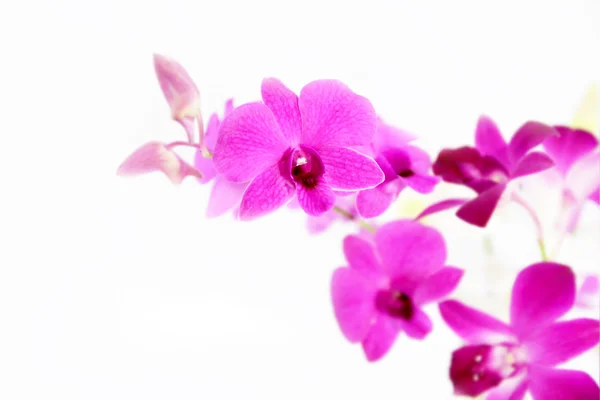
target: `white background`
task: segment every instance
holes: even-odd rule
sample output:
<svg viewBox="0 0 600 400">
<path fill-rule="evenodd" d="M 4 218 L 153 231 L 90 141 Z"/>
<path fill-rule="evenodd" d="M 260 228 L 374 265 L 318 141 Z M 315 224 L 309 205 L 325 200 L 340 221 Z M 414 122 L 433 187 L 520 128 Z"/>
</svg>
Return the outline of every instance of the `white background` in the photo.
<svg viewBox="0 0 600 400">
<path fill-rule="evenodd" d="M 527 118 L 552 123 L 568 123 L 589 82 L 599 79 L 600 1 L 584 1 L 266 1 L 33 0 L 0 4 L 0 131 L 2 136 L 0 218 L 0 399 L 450 399 L 452 387 L 446 377 L 450 351 L 461 343 L 440 323 L 435 307 L 429 310 L 437 329 L 424 343 L 401 338 L 384 361 L 368 365 L 359 348 L 344 341 L 333 317 L 328 293 L 331 270 L 344 263 L 339 240 L 353 228 L 338 226 L 323 236 L 308 237 L 302 215 L 285 210 L 253 223 L 239 223 L 228 217 L 207 222 L 203 217 L 209 188 L 191 180 L 175 188 L 160 174 L 133 179 L 115 177 L 116 166 L 136 147 L 146 141 L 184 139 L 182 129 L 171 120 L 152 68 L 153 51 L 177 58 L 200 86 L 204 114 L 221 110 L 224 100 L 233 95 L 239 103 L 258 99 L 261 78 L 274 75 L 296 90 L 315 78 L 338 78 L 371 100 L 382 117 L 419 135 L 428 149 L 471 143 L 477 117 L 483 112 L 495 118 L 507 137 Z M 448 240 L 450 262 L 470 270 L 456 296 L 475 301 L 485 310 L 507 313 L 506 294 L 517 269 L 537 260 L 533 228 L 524 212 L 508 209 L 498 215 L 487 233 L 460 223 L 450 215 L 436 219 Z M 593 271 L 597 266 L 599 233 L 593 209 L 577 241 L 567 240 L 562 258 L 579 271 Z M 597 351 L 577 363 L 598 379 Z M 390 215 L 401 215 L 423 199 L 408 196 Z M 485 258 L 482 245 L 485 234 L 495 242 L 495 258 Z M 494 301 L 482 301 L 486 287 L 498 295 Z"/>
</svg>

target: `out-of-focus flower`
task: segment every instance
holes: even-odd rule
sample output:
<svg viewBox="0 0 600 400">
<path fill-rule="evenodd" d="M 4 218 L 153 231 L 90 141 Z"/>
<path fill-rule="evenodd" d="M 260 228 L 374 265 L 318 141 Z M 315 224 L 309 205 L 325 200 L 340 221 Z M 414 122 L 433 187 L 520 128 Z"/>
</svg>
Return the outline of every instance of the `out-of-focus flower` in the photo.
<svg viewBox="0 0 600 400">
<path fill-rule="evenodd" d="M 478 122 L 475 139 L 477 147 L 463 147 L 456 149 L 445 149 L 440 152 L 433 166 L 433 172 L 447 182 L 468 186 L 478 194 L 476 198 L 464 202 L 457 211 L 457 216 L 467 222 L 480 227 L 486 226 L 509 182 L 517 178 L 533 174 L 548 169 L 554 165 L 553 161 L 544 153 L 530 150 L 541 144 L 547 139 L 558 134 L 553 128 L 542 123 L 531 121 L 526 123 L 520 127 L 507 145 L 494 122 L 488 117 L 482 116 Z M 450 202 L 445 201 L 446 208 L 453 207 L 462 203 L 458 201 Z M 438 211 L 442 209 L 438 203 L 433 205 Z M 431 213 L 426 210 L 420 217 Z"/>
<path fill-rule="evenodd" d="M 154 65 L 156 74 L 162 91 L 171 109 L 171 115 L 173 119 L 181 124 L 185 130 L 190 143 L 194 143 L 195 139 L 195 125 L 198 128 L 199 138 L 201 145 L 203 140 L 203 124 L 200 109 L 200 94 L 198 88 L 185 69 L 176 61 L 162 55 L 154 54 Z"/>
<path fill-rule="evenodd" d="M 307 215 L 306 220 L 306 227 L 310 234 L 314 235 L 319 234 L 328 229 L 331 225 L 337 221 L 345 221 L 352 222 L 356 221 L 359 217 L 355 207 L 355 200 L 356 196 L 352 194 L 348 195 L 340 195 L 337 192 L 338 196 L 335 202 L 334 208 L 318 216 Z M 301 207 L 296 197 L 288 203 L 288 207 L 292 209 L 297 209 Z"/>
<path fill-rule="evenodd" d="M 400 220 L 383 225 L 376 231 L 372 240 L 352 235 L 346 237 L 343 246 L 349 266 L 337 269 L 333 274 L 331 286 L 333 304 L 336 317 L 343 334 L 350 342 L 361 343 L 368 361 L 376 361 L 383 357 L 390 349 L 399 333 L 403 331 L 412 339 L 423 340 L 432 329 L 432 323 L 421 307 L 439 300 L 453 291 L 462 277 L 463 270 L 445 266 L 446 248 L 442 235 L 434 229 L 409 220 Z"/>
<path fill-rule="evenodd" d="M 430 159 L 426 152 L 415 146 L 407 144 L 416 137 L 386 124 L 379 118 L 375 140 L 366 153 L 374 158 L 384 173 L 386 179 L 374 188 L 360 191 L 357 196 L 356 205 L 361 216 L 365 218 L 377 217 L 386 211 L 404 188 L 409 187 L 420 193 L 430 193 L 440 179 L 429 174 L 431 163 Z"/>
<path fill-rule="evenodd" d="M 579 319 L 555 322 L 573 307 L 575 299 L 575 277 L 570 268 L 560 264 L 546 262 L 531 265 L 520 272 L 513 286 L 509 325 L 491 316 L 453 300 L 444 301 L 438 305 L 442 316 L 452 330 L 469 344 L 453 352 L 449 375 L 457 395 L 476 396 L 487 392 L 487 400 L 520 400 L 529 389 L 534 400 L 575 399 L 597 399 L 600 395 L 599 387 L 588 374 L 579 371 L 554 369 L 556 365 L 563 363 L 597 345 L 600 339 L 600 321 L 591 319 Z"/>
<path fill-rule="evenodd" d="M 278 80 L 270 77 L 262 82 L 262 93 L 263 103 L 249 103 L 236 108 L 223 122 L 214 153 L 215 166 L 226 178 L 235 182 L 251 181 L 242 198 L 239 215 L 241 220 L 249 220 L 268 214 L 290 201 L 296 193 L 301 207 L 307 214 L 317 216 L 333 208 L 336 196 L 333 190 L 355 191 L 374 187 L 383 181 L 383 173 L 374 160 L 350 148 L 368 144 L 374 139 L 376 117 L 373 107 L 367 99 L 354 93 L 341 82 L 333 80 L 314 81 L 303 88 L 299 97 Z"/>
<path fill-rule="evenodd" d="M 577 293 L 576 300 L 576 305 L 581 308 L 591 309 L 600 307 L 600 280 L 598 276 L 590 275 L 585 277 Z"/>
</svg>

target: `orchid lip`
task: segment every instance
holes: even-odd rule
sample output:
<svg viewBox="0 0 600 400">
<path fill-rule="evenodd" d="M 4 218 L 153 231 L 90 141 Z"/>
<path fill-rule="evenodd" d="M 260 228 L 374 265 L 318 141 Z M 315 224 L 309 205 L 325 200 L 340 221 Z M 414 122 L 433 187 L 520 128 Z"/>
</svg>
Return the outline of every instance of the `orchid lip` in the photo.
<svg viewBox="0 0 600 400">
<path fill-rule="evenodd" d="M 286 151 L 280 161 L 280 172 L 286 177 L 297 184 L 301 185 L 308 189 L 312 189 L 316 187 L 324 174 L 324 166 L 322 161 L 317 152 L 308 146 L 301 145 L 296 148 L 291 148 Z"/>
</svg>

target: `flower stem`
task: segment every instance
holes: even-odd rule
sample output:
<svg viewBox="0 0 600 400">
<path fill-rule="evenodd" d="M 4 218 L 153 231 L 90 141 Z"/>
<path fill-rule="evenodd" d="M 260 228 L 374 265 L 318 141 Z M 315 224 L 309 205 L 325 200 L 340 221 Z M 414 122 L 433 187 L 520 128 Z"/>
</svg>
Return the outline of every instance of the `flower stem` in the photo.
<svg viewBox="0 0 600 400">
<path fill-rule="evenodd" d="M 548 260 L 545 244 L 543 237 L 543 231 L 541 222 L 536 212 L 530 204 L 522 197 L 518 193 L 514 192 L 512 194 L 512 199 L 523 207 L 526 211 L 531 217 L 534 223 L 536 230 L 537 240 L 543 262 Z"/>
<path fill-rule="evenodd" d="M 362 228 L 370 232 L 370 233 L 374 233 L 376 230 L 375 226 L 372 225 L 363 220 L 358 218 L 352 213 L 338 206 L 333 206 L 333 210 L 342 216 L 349 221 L 351 221 L 355 222 Z"/>
</svg>

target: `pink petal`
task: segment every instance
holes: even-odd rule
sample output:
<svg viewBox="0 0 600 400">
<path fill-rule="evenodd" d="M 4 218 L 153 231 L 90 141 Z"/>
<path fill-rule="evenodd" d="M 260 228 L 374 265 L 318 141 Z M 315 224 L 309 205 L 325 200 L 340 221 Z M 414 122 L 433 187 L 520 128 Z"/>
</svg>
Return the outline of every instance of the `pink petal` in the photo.
<svg viewBox="0 0 600 400">
<path fill-rule="evenodd" d="M 558 131 L 559 135 L 548 138 L 543 144 L 546 151 L 552 158 L 555 162 L 558 169 L 564 176 L 573 163 L 586 154 L 594 150 L 598 145 L 598 140 L 590 133 L 586 131 L 562 126 L 553 127 Z"/>
<path fill-rule="evenodd" d="M 236 206 L 240 204 L 242 197 L 247 186 L 247 183 L 238 183 L 227 180 L 224 176 L 221 175 L 216 178 L 212 188 L 206 212 L 207 218 L 214 218 L 219 216 L 232 209 Z"/>
<path fill-rule="evenodd" d="M 223 117 L 227 117 L 234 109 L 234 100 L 232 97 L 225 102 L 224 111 Z"/>
<path fill-rule="evenodd" d="M 329 147 L 345 147 L 366 145 L 373 141 L 376 128 L 376 114 L 369 100 L 352 92 L 347 86 L 337 80 L 318 80 L 308 84 L 302 89 L 299 100 L 299 106 L 302 119 L 303 135 L 302 142 L 317 149 Z"/>
<path fill-rule="evenodd" d="M 563 363 L 596 346 L 600 340 L 600 322 L 597 320 L 583 318 L 574 320 L 554 323 L 536 334 L 529 336 L 524 343 L 532 363 L 552 366 Z"/>
<path fill-rule="evenodd" d="M 459 336 L 470 343 L 486 343 L 491 344 L 503 342 L 514 342 L 515 340 L 510 327 L 503 322 L 489 315 L 454 300 L 447 300 L 439 304 L 439 309 L 442 317 L 448 326 Z"/>
<path fill-rule="evenodd" d="M 475 136 L 476 148 L 484 155 L 491 156 L 499 160 L 507 169 L 508 165 L 508 147 L 497 126 L 493 120 L 486 116 L 481 116 L 478 121 Z"/>
<path fill-rule="evenodd" d="M 376 247 L 381 258 L 383 266 L 391 277 L 398 278 L 405 278 L 410 281 L 417 282 L 442 269 L 446 259 L 446 246 L 442 235 L 435 229 L 410 220 L 398 220 L 386 224 L 380 227 L 375 234 Z"/>
<path fill-rule="evenodd" d="M 214 150 L 213 159 L 218 172 L 223 174 L 231 181 L 242 182 L 250 180 L 279 161 L 289 146 L 278 125 L 273 114 L 268 107 L 261 103 L 249 103 L 236 108 L 226 117 L 221 126 L 218 140 Z"/>
<path fill-rule="evenodd" d="M 302 129 L 302 124 L 298 102 L 298 96 L 288 88 L 280 81 L 274 78 L 268 78 L 263 80 L 261 90 L 263 102 L 272 110 L 284 136 L 291 145 L 297 145 L 300 141 Z"/>
<path fill-rule="evenodd" d="M 239 216 L 241 220 L 251 220 L 267 214 L 274 211 L 283 205 L 291 199 L 295 193 L 295 189 L 294 185 L 281 175 L 278 165 L 274 165 L 263 172 L 255 178 L 249 185 L 243 195 L 241 203 Z"/>
<path fill-rule="evenodd" d="M 511 324 L 516 333 L 522 338 L 532 334 L 550 324 L 570 310 L 574 303 L 575 295 L 575 276 L 569 267 L 557 263 L 547 262 L 541 262 L 525 268 L 518 275 L 513 286 L 511 304 Z"/>
<path fill-rule="evenodd" d="M 307 229 L 309 233 L 313 235 L 321 233 L 325 231 L 337 218 L 337 214 L 333 211 L 329 211 L 319 216 L 307 216 Z"/>
<path fill-rule="evenodd" d="M 374 323 L 365 339 L 362 342 L 363 350 L 369 362 L 374 362 L 380 360 L 390 350 L 400 331 L 400 326 L 396 321 L 382 315 L 379 315 Z"/>
<path fill-rule="evenodd" d="M 585 372 L 570 370 L 564 370 L 549 368 L 531 366 L 529 373 L 529 389 L 534 400 L 556 400 L 560 399 L 571 400 L 595 400 L 600 398 L 600 389 L 595 381 Z"/>
<path fill-rule="evenodd" d="M 574 195 L 576 199 L 586 199 L 594 194 L 594 192 L 599 190 L 600 186 L 600 151 L 596 151 L 581 158 L 573 164 L 565 179 L 568 190 Z"/>
<path fill-rule="evenodd" d="M 451 294 L 458 285 L 464 273 L 464 270 L 453 267 L 444 267 L 444 268 L 430 276 L 417 287 L 412 297 L 414 302 L 418 306 L 437 301 Z"/>
<path fill-rule="evenodd" d="M 204 157 L 201 150 L 197 150 L 195 154 L 194 162 L 194 166 L 197 170 L 202 172 L 203 177 L 199 179 L 199 182 L 203 184 L 210 182 L 217 174 L 217 172 L 213 162 L 212 158 Z"/>
<path fill-rule="evenodd" d="M 359 214 L 364 218 L 373 218 L 383 214 L 397 197 L 398 193 L 398 185 L 393 183 L 385 183 L 375 188 L 360 191 L 357 196 L 356 204 Z"/>
<path fill-rule="evenodd" d="M 220 121 L 218 115 L 215 113 L 213 113 L 210 118 L 205 132 L 205 144 L 207 149 L 211 152 L 213 152 L 218 138 L 220 125 Z"/>
<path fill-rule="evenodd" d="M 498 387 L 493 389 L 486 395 L 485 400 L 522 400 L 527 392 L 528 386 L 528 380 L 523 376 L 526 374 L 521 374 L 509 379 L 505 379 Z"/>
<path fill-rule="evenodd" d="M 439 178 L 432 176 L 416 174 L 408 178 L 403 179 L 406 184 L 414 190 L 418 192 L 423 194 L 430 193 L 434 190 L 435 186 L 439 181 Z"/>
<path fill-rule="evenodd" d="M 464 204 L 469 200 L 466 199 L 446 199 L 431 205 L 422 211 L 414 220 L 419 220 L 427 216 L 452 208 L 457 207 Z"/>
<path fill-rule="evenodd" d="M 598 307 L 598 298 L 600 294 L 600 279 L 596 276 L 590 275 L 585 278 L 576 296 L 576 304 L 580 307 L 589 308 Z"/>
<path fill-rule="evenodd" d="M 510 162 L 514 165 L 531 149 L 541 144 L 547 139 L 553 136 L 557 136 L 558 132 L 550 126 L 534 121 L 528 121 L 520 127 L 511 139 L 508 145 L 509 156 Z"/>
<path fill-rule="evenodd" d="M 386 150 L 405 146 L 408 143 L 418 138 L 412 134 L 385 123 L 382 118 L 378 117 L 377 120 L 377 124 L 376 133 L 373 142 L 373 146 L 376 153 L 380 153 Z"/>
<path fill-rule="evenodd" d="M 530 152 L 523 157 L 517 164 L 511 174 L 511 178 L 515 178 L 533 174 L 543 171 L 550 168 L 554 166 L 552 159 L 543 153 L 539 152 Z"/>
<path fill-rule="evenodd" d="M 154 54 L 154 65 L 156 74 L 162 91 L 171 109 L 173 119 L 181 121 L 186 117 L 196 117 L 200 115 L 199 109 L 200 95 L 198 90 L 195 84 L 187 72 L 179 63 L 174 60 L 158 54 Z"/>
<path fill-rule="evenodd" d="M 315 187 L 309 189 L 301 185 L 297 185 L 297 195 L 301 208 L 309 215 L 314 216 L 318 216 L 332 209 L 335 203 L 336 197 L 330 186 L 325 182 L 321 180 Z"/>
<path fill-rule="evenodd" d="M 375 187 L 384 181 L 384 175 L 381 169 L 373 159 L 349 148 L 324 148 L 317 151 L 325 167 L 326 179 L 330 186 L 335 189 L 351 191 L 352 190 L 362 190 Z"/>
<path fill-rule="evenodd" d="M 478 195 L 475 199 L 471 200 L 460 207 L 456 214 L 460 218 L 469 223 L 481 227 L 485 227 L 489 221 L 506 187 L 506 184 L 497 184 Z"/>
<path fill-rule="evenodd" d="M 418 340 L 422 340 L 432 331 L 433 327 L 432 321 L 430 319 L 423 311 L 418 308 L 414 308 L 414 313 L 410 320 L 399 319 L 398 322 L 400 325 L 402 330 L 411 338 Z"/>
<path fill-rule="evenodd" d="M 360 237 L 355 235 L 349 235 L 344 238 L 343 245 L 344 254 L 351 268 L 366 274 L 370 274 L 378 272 L 380 269 L 380 262 L 376 255 L 372 244 Z"/>
<path fill-rule="evenodd" d="M 357 271 L 350 268 L 339 268 L 334 271 L 331 284 L 332 301 L 336 318 L 344 336 L 351 342 L 360 342 L 366 337 L 371 327 L 371 321 L 375 315 L 375 304 L 374 300 L 375 290 L 374 284 Z"/>
<path fill-rule="evenodd" d="M 179 184 L 186 176 L 194 176 L 199 179 L 203 177 L 202 173 L 185 162 L 171 150 L 167 148 L 164 144 L 157 142 L 150 142 L 145 144 L 133 152 L 120 166 L 117 171 L 117 174 L 123 176 L 132 176 L 144 174 L 157 171 L 163 172 L 170 180 L 174 184 Z"/>
</svg>

